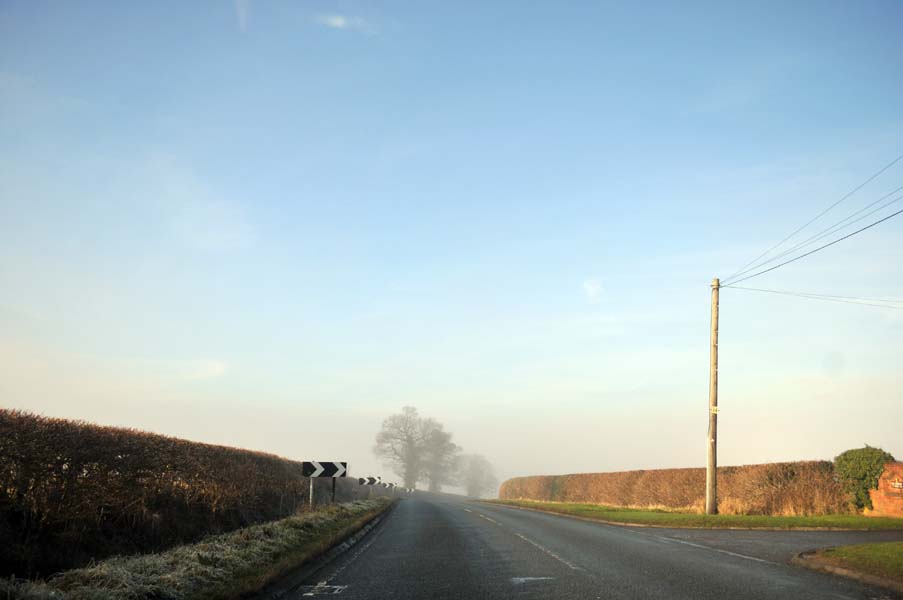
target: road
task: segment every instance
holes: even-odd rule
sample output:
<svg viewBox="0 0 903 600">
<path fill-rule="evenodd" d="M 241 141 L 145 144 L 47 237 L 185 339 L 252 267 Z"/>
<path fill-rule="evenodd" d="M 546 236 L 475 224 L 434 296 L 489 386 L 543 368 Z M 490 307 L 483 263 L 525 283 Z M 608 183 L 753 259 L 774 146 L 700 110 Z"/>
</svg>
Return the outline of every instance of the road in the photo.
<svg viewBox="0 0 903 600">
<path fill-rule="evenodd" d="M 618 527 L 542 513 L 471 502 L 451 496 L 420 494 L 404 500 L 359 544 L 311 576 L 286 598 L 299 598 L 334 594 L 350 600 L 377 599 L 492 599 L 515 598 L 608 599 L 641 599 L 654 598 L 695 600 L 716 599 L 884 599 L 899 598 L 891 592 L 789 565 L 788 560 L 796 553 L 812 548 L 869 541 L 903 540 L 903 532 L 823 532 L 723 531 Z"/>
</svg>

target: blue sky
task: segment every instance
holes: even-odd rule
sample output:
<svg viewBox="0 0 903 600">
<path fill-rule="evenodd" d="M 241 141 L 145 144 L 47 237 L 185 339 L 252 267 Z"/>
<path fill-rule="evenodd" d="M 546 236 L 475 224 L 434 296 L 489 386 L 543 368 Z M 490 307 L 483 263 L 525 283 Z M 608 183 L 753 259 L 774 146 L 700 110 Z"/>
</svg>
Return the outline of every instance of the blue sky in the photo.
<svg viewBox="0 0 903 600">
<path fill-rule="evenodd" d="M 380 419 L 408 403 L 445 422 L 465 449 L 489 455 L 503 475 L 702 464 L 707 393 L 709 282 L 740 267 L 903 152 L 902 6 L 897 2 L 699 3 L 526 3 L 322 2 L 70 3 L 6 1 L 0 7 L 0 357 L 8 371 L 0 380 L 3 405 L 307 458 L 347 458 L 359 476 L 379 469 L 369 449 Z M 900 453 L 902 312 L 724 290 L 722 326 L 722 463 L 825 457 L 866 442 Z M 761 287 L 853 296 L 903 297 L 903 221 L 893 220 L 824 252 L 754 280 Z M 903 183 L 902 162 L 825 217 L 825 227 Z"/>
</svg>

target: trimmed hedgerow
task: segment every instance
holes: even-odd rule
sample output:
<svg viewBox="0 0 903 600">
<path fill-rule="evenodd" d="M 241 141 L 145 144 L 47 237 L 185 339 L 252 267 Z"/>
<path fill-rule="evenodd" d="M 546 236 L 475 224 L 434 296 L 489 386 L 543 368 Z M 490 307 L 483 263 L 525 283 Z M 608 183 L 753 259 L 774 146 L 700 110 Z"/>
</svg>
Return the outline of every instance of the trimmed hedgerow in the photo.
<svg viewBox="0 0 903 600">
<path fill-rule="evenodd" d="M 520 477 L 503 482 L 499 492 L 500 499 L 527 499 L 540 501 L 577 502 L 641 508 L 656 508 L 700 512 L 704 504 L 705 468 L 685 468 L 544 476 Z M 836 514 L 850 511 L 841 486 L 835 477 L 832 463 L 825 461 L 812 461 L 725 467 L 718 468 L 719 511 L 725 514 L 799 515 Z"/>
<path fill-rule="evenodd" d="M 153 551 L 196 540 L 206 534 L 223 532 L 292 515 L 308 501 L 308 480 L 301 477 L 302 464 L 272 455 L 233 448 L 197 443 L 139 431 L 43 417 L 20 411 L 0 410 L 0 540 L 0 575 L 31 577 L 86 564 L 110 555 Z M 341 487 L 340 499 L 350 499 L 350 493 Z"/>
</svg>

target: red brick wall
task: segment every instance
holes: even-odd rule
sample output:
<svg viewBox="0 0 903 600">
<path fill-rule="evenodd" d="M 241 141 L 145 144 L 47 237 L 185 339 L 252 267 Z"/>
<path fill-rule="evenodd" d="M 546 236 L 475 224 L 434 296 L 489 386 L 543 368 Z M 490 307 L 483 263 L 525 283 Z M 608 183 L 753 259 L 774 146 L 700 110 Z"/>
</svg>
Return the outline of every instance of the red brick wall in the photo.
<svg viewBox="0 0 903 600">
<path fill-rule="evenodd" d="M 878 482 L 878 489 L 869 491 L 873 506 L 873 511 L 868 511 L 868 515 L 879 516 L 903 517 L 903 462 L 894 462 L 885 464 L 885 469 Z"/>
</svg>

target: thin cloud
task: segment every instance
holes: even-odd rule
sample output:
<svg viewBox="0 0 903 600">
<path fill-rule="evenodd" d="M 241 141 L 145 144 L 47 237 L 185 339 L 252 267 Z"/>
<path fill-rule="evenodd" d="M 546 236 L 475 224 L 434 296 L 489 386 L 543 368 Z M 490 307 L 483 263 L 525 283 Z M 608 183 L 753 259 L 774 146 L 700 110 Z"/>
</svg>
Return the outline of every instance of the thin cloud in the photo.
<svg viewBox="0 0 903 600">
<path fill-rule="evenodd" d="M 247 215 L 243 204 L 232 199 L 224 197 L 193 172 L 171 157 L 161 156 L 149 159 L 146 168 L 146 176 L 149 182 L 145 187 L 149 201 L 161 206 L 169 218 L 169 232 L 180 242 L 189 247 L 209 253 L 217 253 L 244 249 L 252 246 L 256 239 L 256 228 Z"/>
<path fill-rule="evenodd" d="M 192 361 L 189 372 L 185 375 L 185 379 L 192 380 L 202 380 L 215 378 L 223 376 L 228 371 L 228 365 L 220 361 L 214 360 L 199 360 L 197 361 Z"/>
<path fill-rule="evenodd" d="M 173 222 L 173 227 L 176 234 L 183 242 L 198 249 L 211 253 L 243 249 L 252 245 L 255 237 L 255 230 L 246 219 L 240 205 L 230 202 L 215 200 L 198 200 L 185 203 L 178 210 Z"/>
<path fill-rule="evenodd" d="M 222 360 L 207 358 L 157 358 L 82 354 L 65 355 L 62 360 L 72 361 L 87 372 L 93 371 L 103 373 L 114 372 L 122 374 L 125 379 L 144 381 L 155 380 L 159 382 L 191 381 L 215 379 L 224 376 L 229 370 L 229 365 Z"/>
<path fill-rule="evenodd" d="M 250 11 L 250 0 L 234 0 L 234 2 L 236 17 L 239 28 L 243 32 L 247 30 Z"/>
<path fill-rule="evenodd" d="M 601 297 L 602 289 L 601 283 L 596 279 L 586 279 L 583 283 L 583 289 L 589 301 L 595 303 L 599 301 Z"/>
<path fill-rule="evenodd" d="M 343 30 L 353 30 L 373 33 L 373 27 L 366 21 L 359 17 L 352 17 L 340 14 L 319 14 L 314 17 L 314 21 L 318 24 L 329 28 Z"/>
</svg>

